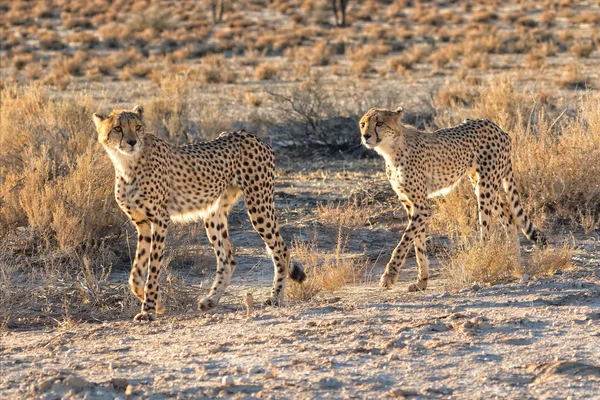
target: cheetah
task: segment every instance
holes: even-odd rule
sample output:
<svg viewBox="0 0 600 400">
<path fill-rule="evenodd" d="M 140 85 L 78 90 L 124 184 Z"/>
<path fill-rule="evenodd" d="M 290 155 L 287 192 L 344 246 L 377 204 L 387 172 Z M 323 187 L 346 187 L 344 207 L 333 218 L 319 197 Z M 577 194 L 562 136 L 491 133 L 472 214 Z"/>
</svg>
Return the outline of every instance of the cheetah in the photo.
<svg viewBox="0 0 600 400">
<path fill-rule="evenodd" d="M 429 276 L 429 261 L 426 254 L 425 231 L 426 225 L 431 216 L 431 199 L 436 196 L 444 196 L 454 189 L 464 176 L 468 176 L 474 188 L 478 203 L 480 234 L 483 241 L 489 237 L 492 214 L 508 229 L 520 228 L 529 240 L 543 247 L 548 242 L 542 232 L 535 228 L 521 206 L 516 188 L 510 157 L 511 149 L 511 140 L 508 134 L 489 120 L 466 120 L 459 125 L 429 133 L 402 124 L 402 107 L 394 111 L 384 109 L 372 108 L 359 120 L 362 145 L 374 150 L 385 159 L 387 177 L 408 214 L 409 222 L 399 243 L 393 252 L 380 281 L 381 287 L 390 288 L 397 280 L 399 271 L 405 260 L 409 247 L 414 243 L 418 272 L 418 280 L 407 288 L 411 292 L 426 290 Z M 504 200 L 500 187 L 504 189 L 508 201 Z"/>
<path fill-rule="evenodd" d="M 159 299 L 159 276 L 167 232 L 170 222 L 189 222 L 203 219 L 207 236 L 213 246 L 217 264 L 216 277 L 208 296 L 200 300 L 199 309 L 207 310 L 217 305 L 230 280 L 236 265 L 227 227 L 228 212 L 241 193 L 245 199 L 252 225 L 264 241 L 275 267 L 273 288 L 267 304 L 282 305 L 286 276 L 297 282 L 305 281 L 306 276 L 301 266 L 295 264 L 291 267 L 290 252 L 280 234 L 274 207 L 274 154 L 271 147 L 252 134 L 242 131 L 221 133 L 216 140 L 181 146 L 175 146 L 145 131 L 142 106 L 136 106 L 132 111 L 114 110 L 107 116 L 94 114 L 93 118 L 100 142 L 110 157 L 115 169 L 115 196 L 118 204 L 137 228 L 138 236 L 136 253 L 129 280 L 130 288 L 142 303 L 141 311 L 133 320 L 154 320 L 156 314 L 164 311 Z M 147 273 L 147 278 L 144 286 L 143 279 Z"/>
</svg>

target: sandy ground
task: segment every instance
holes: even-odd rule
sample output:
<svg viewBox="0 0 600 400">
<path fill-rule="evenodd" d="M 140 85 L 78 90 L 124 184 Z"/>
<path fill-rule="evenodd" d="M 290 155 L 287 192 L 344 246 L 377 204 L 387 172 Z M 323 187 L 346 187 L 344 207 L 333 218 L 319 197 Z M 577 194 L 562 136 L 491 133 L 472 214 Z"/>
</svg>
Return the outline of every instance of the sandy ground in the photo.
<svg viewBox="0 0 600 400">
<path fill-rule="evenodd" d="M 281 308 L 255 306 L 248 317 L 243 299 L 248 291 L 258 300 L 268 292 L 273 271 L 259 237 L 251 231 L 241 203 L 236 205 L 229 225 L 239 264 L 232 283 L 218 308 L 202 314 L 193 307 L 161 316 L 155 323 L 133 323 L 127 311 L 107 322 L 63 324 L 57 328 L 3 329 L 0 350 L 0 399 L 36 398 L 41 399 L 78 398 L 93 399 L 162 398 L 366 398 L 399 397 L 477 399 L 503 398 L 583 399 L 600 397 L 600 245 L 597 234 L 576 236 L 575 270 L 542 279 L 535 278 L 491 287 L 477 287 L 448 292 L 436 259 L 432 257 L 432 280 L 427 292 L 407 294 L 406 287 L 416 278 L 416 264 L 410 256 L 395 288 L 385 291 L 377 288 L 377 280 L 404 225 L 401 214 L 394 225 L 390 215 L 354 232 L 347 252 L 361 253 L 366 247 L 371 263 L 362 281 L 333 294 L 325 293 L 307 303 L 291 304 Z M 335 191 L 310 175 L 305 181 L 281 178 L 277 196 L 285 237 L 308 237 L 318 229 L 323 251 L 334 247 L 335 233 L 314 219 L 310 211 L 319 201 L 328 201 L 333 191 L 342 198 L 357 187 L 341 184 Z M 200 242 L 199 259 L 206 264 L 206 277 L 190 271 L 179 271 L 197 298 L 205 293 L 213 275 L 213 262 L 201 230 L 196 230 L 192 239 Z M 125 271 L 113 275 L 115 282 L 126 283 Z"/>
</svg>

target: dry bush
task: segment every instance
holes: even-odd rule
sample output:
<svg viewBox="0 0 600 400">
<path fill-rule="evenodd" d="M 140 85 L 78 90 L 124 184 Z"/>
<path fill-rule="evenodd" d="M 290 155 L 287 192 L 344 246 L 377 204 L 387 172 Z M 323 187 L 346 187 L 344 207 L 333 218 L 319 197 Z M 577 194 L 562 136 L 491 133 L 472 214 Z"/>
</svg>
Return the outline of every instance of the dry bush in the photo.
<svg viewBox="0 0 600 400">
<path fill-rule="evenodd" d="M 467 237 L 477 230 L 478 223 L 477 202 L 473 187 L 468 179 L 464 179 L 458 186 L 458 187 L 446 196 L 436 198 L 432 217 L 429 223 L 430 228 L 434 232 L 446 235 L 453 239 L 463 238 Z"/>
<path fill-rule="evenodd" d="M 442 267 L 441 271 L 447 280 L 447 284 L 454 289 L 461 289 L 477 284 L 483 285 L 500 283 L 512 280 L 520 275 L 519 258 L 513 241 L 507 239 L 506 235 L 496 232 L 490 236 L 489 240 L 484 241 L 479 239 L 478 234 L 465 237 L 461 237 L 454 241 L 453 248 L 448 256 L 441 260 Z"/>
<path fill-rule="evenodd" d="M 313 151 L 317 150 L 332 152 L 343 151 L 360 146 L 360 139 L 357 130 L 356 115 L 348 115 L 348 110 L 339 106 L 338 100 L 326 87 L 318 76 L 314 75 L 305 81 L 284 91 L 274 92 L 267 90 L 268 94 L 274 98 L 274 113 L 271 114 L 274 121 L 270 123 L 272 133 L 283 139 L 284 146 L 291 146 L 297 151 Z"/>
<path fill-rule="evenodd" d="M 320 204 L 317 208 L 316 213 L 319 222 L 332 227 L 342 227 L 350 230 L 366 226 L 369 222 L 370 217 L 372 217 L 374 213 L 373 209 L 365 205 L 359 203 L 358 199 L 356 198 L 345 203 L 338 202 L 336 203 L 328 203 L 324 205 Z"/>
<path fill-rule="evenodd" d="M 368 59 L 362 59 L 364 60 L 359 60 L 353 61 L 350 67 L 351 72 L 356 75 L 358 76 L 362 76 L 373 71 L 374 69 L 372 65 Z"/>
<path fill-rule="evenodd" d="M 44 50 L 62 50 L 65 46 L 60 36 L 57 32 L 53 31 L 49 31 L 43 33 L 39 35 L 39 43 L 40 47 Z"/>
<path fill-rule="evenodd" d="M 112 168 L 109 161 L 99 150 L 90 117 L 92 111 L 90 98 L 81 97 L 71 100 L 52 101 L 45 90 L 39 87 L 4 86 L 1 93 L 2 105 L 0 123 L 0 166 L 0 197 L 2 204 L 0 211 L 0 236 L 9 235 L 17 227 L 28 227 L 34 240 L 32 245 L 69 252 L 92 249 L 100 244 L 107 233 L 115 229 L 118 223 L 114 212 L 115 206 L 112 200 Z"/>
<path fill-rule="evenodd" d="M 438 91 L 434 97 L 433 102 L 434 106 L 438 108 L 451 108 L 458 105 L 465 106 L 472 104 L 478 93 L 473 89 L 463 84 L 451 84 L 443 87 Z"/>
<path fill-rule="evenodd" d="M 550 246 L 544 249 L 535 248 L 530 257 L 525 263 L 521 270 L 521 274 L 527 274 L 531 276 L 538 276 L 542 277 L 547 276 L 551 276 L 557 272 L 570 270 L 575 268 L 571 263 L 575 250 L 569 243 L 566 239 L 561 246 Z"/>
<path fill-rule="evenodd" d="M 556 12 L 552 10 L 548 10 L 541 12 L 539 15 L 539 19 L 541 23 L 546 25 L 547 26 L 551 26 L 554 22 L 556 18 Z"/>
<path fill-rule="evenodd" d="M 217 83 L 234 83 L 237 79 L 237 75 L 232 68 L 229 61 L 223 55 L 217 54 L 209 55 L 203 58 L 199 67 L 190 69 L 188 74 L 189 78 L 202 84 Z"/>
<path fill-rule="evenodd" d="M 263 104 L 264 100 L 263 97 L 255 93 L 251 92 L 247 92 L 244 96 L 244 102 L 249 105 L 253 107 L 259 107 Z"/>
<path fill-rule="evenodd" d="M 525 56 L 525 64 L 527 68 L 532 69 L 538 69 L 544 66 L 545 64 L 545 56 L 542 52 L 538 51 L 533 51 L 531 52 Z"/>
<path fill-rule="evenodd" d="M 184 76 L 175 75 L 165 77 L 160 80 L 160 93 L 152 99 L 141 102 L 145 108 L 145 123 L 150 132 L 158 136 L 177 143 L 182 143 L 189 142 L 194 135 L 196 130 L 190 120 L 191 105 L 189 98 L 189 84 Z"/>
<path fill-rule="evenodd" d="M 287 53 L 290 61 L 297 62 L 307 62 L 311 66 L 328 66 L 331 62 L 331 50 L 325 41 L 318 41 L 312 46 L 303 46 L 292 49 L 288 49 Z"/>
<path fill-rule="evenodd" d="M 279 69 L 277 65 L 271 64 L 260 64 L 255 70 L 254 79 L 259 80 L 270 80 L 276 78 L 279 74 Z"/>
<path fill-rule="evenodd" d="M 481 9 L 474 12 L 471 17 L 471 21 L 478 23 L 490 23 L 493 21 L 498 19 L 498 15 L 495 13 L 491 11 L 485 9 Z"/>
<path fill-rule="evenodd" d="M 581 72 L 579 66 L 572 64 L 565 67 L 561 76 L 558 80 L 558 83 L 561 87 L 569 89 L 584 89 L 591 86 L 592 82 L 588 78 L 588 77 Z"/>
<path fill-rule="evenodd" d="M 346 246 L 348 238 L 343 235 L 340 227 L 334 254 L 326 254 L 319 250 L 317 235 L 308 243 L 295 238 L 292 249 L 293 259 L 297 261 L 303 266 L 307 276 L 306 281 L 301 284 L 291 281 L 286 291 L 286 297 L 288 301 L 309 301 L 323 291 L 334 292 L 349 283 L 354 283 L 358 281 L 366 268 L 366 258 L 346 254 Z"/>
<path fill-rule="evenodd" d="M 543 97 L 532 98 L 526 92 L 516 89 L 511 82 L 505 79 L 499 79 L 478 88 L 469 102 L 458 101 L 440 91 L 434 102 L 435 107 L 449 107 L 452 113 L 439 111 L 435 118 L 436 126 L 443 128 L 457 123 L 466 117 L 488 119 L 495 122 L 512 137 L 512 160 L 519 194 L 527 212 L 534 216 L 539 211 L 566 221 L 578 221 L 581 212 L 597 215 L 600 210 L 600 164 L 588 161 L 600 159 L 600 97 L 590 91 L 582 100 L 572 105 L 569 113 L 558 111 L 551 115 L 543 107 Z"/>
<path fill-rule="evenodd" d="M 389 54 L 392 48 L 382 43 L 377 44 L 368 44 L 363 46 L 359 46 L 355 48 L 348 51 L 348 58 L 352 61 L 372 60 L 375 58 Z"/>
<path fill-rule="evenodd" d="M 594 49 L 594 43 L 590 40 L 588 41 L 580 41 L 573 44 L 569 49 L 572 55 L 577 58 L 588 58 Z"/>
<path fill-rule="evenodd" d="M 466 68 L 471 69 L 478 68 L 483 69 L 487 69 L 490 67 L 489 56 L 483 53 L 466 53 L 463 57 L 462 65 Z"/>
<path fill-rule="evenodd" d="M 586 11 L 582 12 L 574 13 L 569 19 L 571 23 L 576 24 L 587 24 L 596 25 L 600 24 L 600 13 L 592 11 Z"/>
</svg>

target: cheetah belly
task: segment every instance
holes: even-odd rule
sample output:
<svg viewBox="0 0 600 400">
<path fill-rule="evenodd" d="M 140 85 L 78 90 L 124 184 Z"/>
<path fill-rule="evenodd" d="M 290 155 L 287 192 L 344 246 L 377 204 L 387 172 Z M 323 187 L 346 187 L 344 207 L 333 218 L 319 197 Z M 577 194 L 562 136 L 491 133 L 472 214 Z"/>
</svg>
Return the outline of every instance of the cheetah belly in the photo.
<svg viewBox="0 0 600 400">
<path fill-rule="evenodd" d="M 459 184 L 461 179 L 459 178 L 456 182 L 450 185 L 434 191 L 429 193 L 428 194 L 428 198 L 432 198 L 436 197 L 441 196 L 443 197 L 447 195 Z"/>
</svg>

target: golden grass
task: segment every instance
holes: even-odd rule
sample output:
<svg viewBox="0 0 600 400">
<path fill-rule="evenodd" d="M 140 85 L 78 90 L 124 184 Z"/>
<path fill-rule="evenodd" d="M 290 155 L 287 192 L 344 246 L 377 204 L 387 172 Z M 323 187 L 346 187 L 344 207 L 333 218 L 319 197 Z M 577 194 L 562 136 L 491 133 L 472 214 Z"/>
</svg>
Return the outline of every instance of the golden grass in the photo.
<svg viewBox="0 0 600 400">
<path fill-rule="evenodd" d="M 28 226 L 42 245 L 65 250 L 78 248 L 83 245 L 90 248 L 98 244 L 102 234 L 118 223 L 114 213 L 115 206 L 112 200 L 112 167 L 97 145 L 90 116 L 93 111 L 90 99 L 82 97 L 60 101 L 51 101 L 46 90 L 37 86 L 31 87 L 6 86 L 1 90 L 2 104 L 0 123 L 0 158 L 2 162 L 0 168 L 0 196 L 4 205 L 0 210 L 0 235 L 6 235 L 14 226 Z"/>
<path fill-rule="evenodd" d="M 335 250 L 333 254 L 326 254 L 319 250 L 318 240 L 316 233 L 313 239 L 307 242 L 298 239 L 294 240 L 292 250 L 293 259 L 303 266 L 307 276 L 306 281 L 301 284 L 291 281 L 286 291 L 286 298 L 290 301 L 308 301 L 324 291 L 332 293 L 349 283 L 354 283 L 358 281 L 364 272 L 366 265 L 366 261 L 363 257 L 345 254 L 348 237 L 343 234 L 341 226 L 338 230 L 338 236 Z"/>
<path fill-rule="evenodd" d="M 515 250 L 515 244 L 504 235 L 495 232 L 487 241 L 481 241 L 477 235 L 463 236 L 453 241 L 453 247 L 449 255 L 441 260 L 443 276 L 447 279 L 447 284 L 454 289 L 462 289 L 476 284 L 483 285 L 496 284 L 514 279 L 520 275 L 520 268 L 518 256 Z"/>
</svg>

